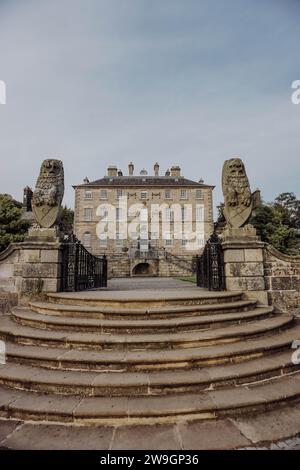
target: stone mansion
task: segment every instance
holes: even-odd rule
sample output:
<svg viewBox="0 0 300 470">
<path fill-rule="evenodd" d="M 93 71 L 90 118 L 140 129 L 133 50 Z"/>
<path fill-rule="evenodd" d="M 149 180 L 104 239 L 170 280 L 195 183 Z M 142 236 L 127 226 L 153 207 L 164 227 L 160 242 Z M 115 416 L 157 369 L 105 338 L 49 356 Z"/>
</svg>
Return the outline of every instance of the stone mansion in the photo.
<svg viewBox="0 0 300 470">
<path fill-rule="evenodd" d="M 159 164 L 155 163 L 152 176 L 143 168 L 137 176 L 134 172 L 134 164 L 129 163 L 127 176 L 115 166 L 109 166 L 106 176 L 91 182 L 86 177 L 83 183 L 75 186 L 75 205 L 74 232 L 88 250 L 95 255 L 107 255 L 109 268 L 111 276 L 154 275 L 161 276 L 190 275 L 193 269 L 193 259 L 202 249 L 213 230 L 213 200 L 212 193 L 215 186 L 204 184 L 203 180 L 193 181 L 182 176 L 180 166 L 173 166 L 162 175 L 160 173 Z"/>
</svg>

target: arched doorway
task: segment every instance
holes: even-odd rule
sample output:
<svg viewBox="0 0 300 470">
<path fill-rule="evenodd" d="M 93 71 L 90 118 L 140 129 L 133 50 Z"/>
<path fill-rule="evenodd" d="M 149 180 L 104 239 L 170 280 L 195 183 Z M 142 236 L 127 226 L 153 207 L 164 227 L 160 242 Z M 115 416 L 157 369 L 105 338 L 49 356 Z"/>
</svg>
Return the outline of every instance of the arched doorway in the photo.
<svg viewBox="0 0 300 470">
<path fill-rule="evenodd" d="M 132 273 L 133 276 L 151 276 L 153 275 L 153 271 L 151 266 L 149 263 L 145 262 L 140 262 L 142 263 L 139 263 L 133 268 Z"/>
</svg>

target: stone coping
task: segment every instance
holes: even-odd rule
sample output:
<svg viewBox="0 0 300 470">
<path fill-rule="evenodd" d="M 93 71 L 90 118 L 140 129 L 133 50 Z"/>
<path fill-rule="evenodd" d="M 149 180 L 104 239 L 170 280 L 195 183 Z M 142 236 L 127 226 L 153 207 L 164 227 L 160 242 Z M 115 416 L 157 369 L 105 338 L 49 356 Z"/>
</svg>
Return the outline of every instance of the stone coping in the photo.
<svg viewBox="0 0 300 470">
<path fill-rule="evenodd" d="M 265 248 L 267 251 L 269 253 L 277 258 L 278 258 L 281 260 L 289 262 L 293 262 L 300 263 L 300 255 L 290 255 L 283 253 L 279 251 L 271 245 L 266 243 Z"/>
<path fill-rule="evenodd" d="M 5 260 L 8 257 L 14 252 L 19 250 L 30 249 L 45 249 L 49 250 L 54 249 L 60 249 L 61 247 L 61 243 L 59 242 L 43 241 L 24 241 L 26 242 L 15 243 L 11 243 L 4 251 L 0 253 L 0 262 Z"/>
</svg>

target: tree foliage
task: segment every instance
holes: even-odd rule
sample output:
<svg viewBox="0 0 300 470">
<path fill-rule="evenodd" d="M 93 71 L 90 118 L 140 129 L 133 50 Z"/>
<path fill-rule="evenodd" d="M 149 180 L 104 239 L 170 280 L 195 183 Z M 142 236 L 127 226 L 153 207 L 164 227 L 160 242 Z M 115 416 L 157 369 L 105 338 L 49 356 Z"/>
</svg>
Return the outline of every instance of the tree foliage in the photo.
<svg viewBox="0 0 300 470">
<path fill-rule="evenodd" d="M 60 228 L 63 233 L 68 234 L 72 232 L 73 230 L 74 215 L 74 211 L 66 206 L 65 205 L 62 209 L 60 223 Z"/>
<path fill-rule="evenodd" d="M 0 194 L 0 251 L 3 251 L 10 243 L 23 241 L 27 233 L 29 226 L 29 222 L 21 218 L 23 212 L 21 204 L 14 201 L 10 195 L 6 194 Z"/>
<path fill-rule="evenodd" d="M 283 193 L 276 197 L 274 202 L 268 204 L 264 203 L 256 209 L 254 214 L 250 222 L 257 230 L 258 235 L 262 238 L 262 240 L 272 245 L 281 252 L 289 254 L 299 254 L 300 238 L 300 200 L 297 199 L 294 193 Z"/>
</svg>

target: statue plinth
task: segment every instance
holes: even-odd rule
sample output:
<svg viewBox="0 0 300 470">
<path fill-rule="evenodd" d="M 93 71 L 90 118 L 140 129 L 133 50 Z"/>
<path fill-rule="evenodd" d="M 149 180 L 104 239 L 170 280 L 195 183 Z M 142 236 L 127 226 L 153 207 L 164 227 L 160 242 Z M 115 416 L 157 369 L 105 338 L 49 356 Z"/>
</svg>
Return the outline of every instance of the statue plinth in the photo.
<svg viewBox="0 0 300 470">
<path fill-rule="evenodd" d="M 256 229 L 251 225 L 249 224 L 243 227 L 237 228 L 230 227 L 226 227 L 222 234 L 222 239 L 225 241 L 243 240 L 246 241 L 259 241 L 260 239 L 257 235 Z"/>
<path fill-rule="evenodd" d="M 262 304 L 266 305 L 268 303 L 267 294 L 265 290 L 263 252 L 264 244 L 257 235 L 255 228 L 250 225 L 239 228 L 226 228 L 222 235 L 222 246 L 224 254 L 225 274 L 225 278 L 226 290 L 231 291 L 241 291 L 245 293 L 246 297 L 256 299 Z"/>
<path fill-rule="evenodd" d="M 32 208 L 36 223 L 29 230 L 28 235 L 22 245 L 22 250 L 20 264 L 20 270 L 19 291 L 24 302 L 29 299 L 35 296 L 42 296 L 49 292 L 57 292 L 60 288 L 62 269 L 62 263 L 63 235 L 60 231 L 58 225 L 61 212 L 61 206 L 64 190 L 64 176 L 63 165 L 61 161 L 56 159 L 48 159 L 43 161 L 41 167 L 35 190 L 32 197 Z"/>
<path fill-rule="evenodd" d="M 28 232 L 28 236 L 26 237 L 25 241 L 30 242 L 61 242 L 63 239 L 63 234 L 60 230 L 58 226 L 55 226 L 50 228 L 38 227 L 34 227 L 34 226 L 30 228 Z"/>
</svg>

